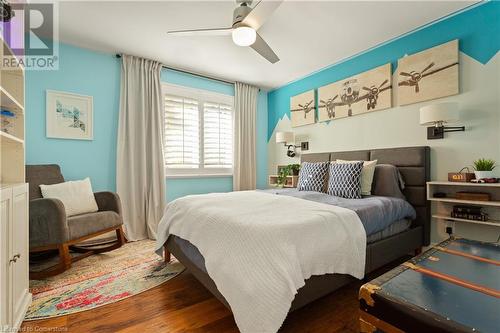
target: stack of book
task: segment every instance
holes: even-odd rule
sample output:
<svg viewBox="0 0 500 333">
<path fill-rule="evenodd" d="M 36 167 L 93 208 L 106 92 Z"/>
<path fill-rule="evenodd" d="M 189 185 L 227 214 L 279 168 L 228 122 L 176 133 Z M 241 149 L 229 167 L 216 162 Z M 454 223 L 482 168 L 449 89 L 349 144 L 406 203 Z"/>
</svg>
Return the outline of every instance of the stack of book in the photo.
<svg viewBox="0 0 500 333">
<path fill-rule="evenodd" d="M 455 205 L 454 207 L 453 205 L 453 210 L 451 213 L 451 217 L 456 218 L 467 219 L 477 221 L 488 221 L 488 214 L 487 214 L 482 211 L 482 207 L 462 205 Z"/>
</svg>

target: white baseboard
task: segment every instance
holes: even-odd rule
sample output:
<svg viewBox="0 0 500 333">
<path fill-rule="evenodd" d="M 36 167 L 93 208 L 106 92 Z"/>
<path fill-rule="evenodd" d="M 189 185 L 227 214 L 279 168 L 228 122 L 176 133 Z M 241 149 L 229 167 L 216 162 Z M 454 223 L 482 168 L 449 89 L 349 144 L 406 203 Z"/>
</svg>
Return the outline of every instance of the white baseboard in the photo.
<svg viewBox="0 0 500 333">
<path fill-rule="evenodd" d="M 24 319 L 28 309 L 31 304 L 32 300 L 32 294 L 28 292 L 27 291 L 24 295 L 21 309 L 23 309 L 16 314 L 15 315 L 13 322 L 13 327 L 12 325 L 13 332 L 18 332 Z"/>
</svg>

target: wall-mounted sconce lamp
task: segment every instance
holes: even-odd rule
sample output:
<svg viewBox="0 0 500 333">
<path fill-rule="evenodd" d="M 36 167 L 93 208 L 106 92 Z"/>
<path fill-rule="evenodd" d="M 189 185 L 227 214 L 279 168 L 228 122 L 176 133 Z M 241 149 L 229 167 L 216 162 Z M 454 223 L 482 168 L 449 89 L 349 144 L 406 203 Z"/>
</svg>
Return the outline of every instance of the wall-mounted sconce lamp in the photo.
<svg viewBox="0 0 500 333">
<path fill-rule="evenodd" d="M 303 142 L 302 141 L 301 146 L 296 146 L 295 143 L 294 133 L 292 132 L 277 132 L 276 135 L 276 143 L 283 143 L 286 148 L 287 146 L 287 156 L 290 157 L 295 157 L 296 155 L 295 149 L 297 148 L 301 148 L 301 147 L 305 150 L 309 149 L 308 148 L 308 142 Z"/>
<path fill-rule="evenodd" d="M 444 124 L 454 122 L 459 120 L 459 112 L 457 103 L 442 103 L 430 105 L 420 108 L 420 125 L 434 125 L 427 128 L 427 139 L 441 139 L 444 137 L 444 133 L 449 132 L 465 131 L 465 126 L 444 126 Z"/>
</svg>

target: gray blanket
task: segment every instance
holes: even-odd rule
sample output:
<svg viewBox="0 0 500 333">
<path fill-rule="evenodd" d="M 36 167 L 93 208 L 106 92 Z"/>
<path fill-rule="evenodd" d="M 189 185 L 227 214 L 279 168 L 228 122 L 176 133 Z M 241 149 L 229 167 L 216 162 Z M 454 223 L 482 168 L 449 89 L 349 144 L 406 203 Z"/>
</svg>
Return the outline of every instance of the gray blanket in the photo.
<svg viewBox="0 0 500 333">
<path fill-rule="evenodd" d="M 357 213 L 365 229 L 367 236 L 369 236 L 385 229 L 398 220 L 408 219 L 412 220 L 416 218 L 416 213 L 414 208 L 406 201 L 400 198 L 377 196 L 366 196 L 361 199 L 347 199 L 329 195 L 325 193 L 306 191 L 299 191 L 295 188 L 291 189 L 271 189 L 262 191 L 279 195 L 286 195 L 322 203 L 329 204 L 353 210 Z"/>
</svg>

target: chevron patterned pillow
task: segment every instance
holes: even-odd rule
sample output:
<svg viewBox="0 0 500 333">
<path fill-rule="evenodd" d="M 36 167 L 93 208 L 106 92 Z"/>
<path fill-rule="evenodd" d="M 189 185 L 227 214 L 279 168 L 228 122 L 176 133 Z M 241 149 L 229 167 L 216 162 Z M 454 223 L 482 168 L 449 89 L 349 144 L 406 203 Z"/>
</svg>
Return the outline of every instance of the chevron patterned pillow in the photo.
<svg viewBox="0 0 500 333">
<path fill-rule="evenodd" d="M 297 187 L 299 191 L 309 191 L 324 192 L 326 177 L 328 172 L 328 168 L 329 162 L 320 162 L 316 163 L 304 162 L 301 165 L 299 175 L 298 185 Z"/>
<path fill-rule="evenodd" d="M 329 169 L 328 194 L 344 198 L 355 199 L 361 199 L 361 174 L 363 167 L 363 161 L 353 163 L 337 163 L 335 162 L 330 164 Z"/>
</svg>

